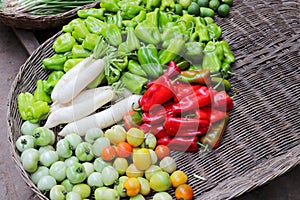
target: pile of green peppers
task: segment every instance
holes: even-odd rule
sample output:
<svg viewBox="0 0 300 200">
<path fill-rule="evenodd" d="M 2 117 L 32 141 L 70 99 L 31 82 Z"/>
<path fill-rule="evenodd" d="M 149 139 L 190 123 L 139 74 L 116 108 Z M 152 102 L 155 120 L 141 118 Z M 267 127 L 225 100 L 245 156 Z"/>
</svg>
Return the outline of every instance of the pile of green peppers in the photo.
<svg viewBox="0 0 300 200">
<path fill-rule="evenodd" d="M 190 14 L 184 9 L 179 15 L 175 10 L 175 0 L 102 0 L 100 4 L 100 8 L 92 8 L 78 11 L 78 17 L 62 27 L 64 33 L 55 40 L 53 44 L 54 55 L 43 60 L 43 67 L 48 70 L 66 72 L 84 59 L 92 54 L 96 43 L 99 37 L 103 37 L 108 44 L 115 47 L 119 56 L 116 60 L 112 61 L 108 71 L 103 78 L 91 87 L 95 87 L 103 83 L 112 84 L 119 81 L 132 92 L 138 94 L 143 93 L 146 83 L 160 76 L 166 69 L 166 65 L 172 60 L 176 61 L 181 69 L 209 69 L 212 74 L 220 72 L 223 78 L 228 78 L 231 73 L 231 65 L 235 60 L 227 41 L 221 40 L 222 30 L 214 21 L 213 17 L 203 17 Z"/>
</svg>

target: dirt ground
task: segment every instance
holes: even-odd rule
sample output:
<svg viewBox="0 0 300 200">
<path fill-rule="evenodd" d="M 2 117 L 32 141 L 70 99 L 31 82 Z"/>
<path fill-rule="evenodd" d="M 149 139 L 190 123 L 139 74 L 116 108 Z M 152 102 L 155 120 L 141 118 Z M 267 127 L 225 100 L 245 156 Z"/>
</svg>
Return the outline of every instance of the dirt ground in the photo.
<svg viewBox="0 0 300 200">
<path fill-rule="evenodd" d="M 25 61 L 27 59 L 28 55 L 11 28 L 7 27 L 0 23 L 0 87 L 1 85 L 0 94 L 0 134 L 1 132 L 0 148 L 0 200 L 35 200 L 34 194 L 26 184 L 16 167 L 14 162 L 10 153 L 10 145 L 8 141 L 6 120 L 7 106 L 7 100 L 10 87 L 20 67 Z M 238 200 L 248 200 L 257 199 L 270 200 L 268 199 L 277 200 L 296 200 L 300 199 L 299 181 L 300 179 L 300 166 L 298 166 L 287 173 L 277 178 L 263 186 L 257 188 L 235 199 Z"/>
</svg>

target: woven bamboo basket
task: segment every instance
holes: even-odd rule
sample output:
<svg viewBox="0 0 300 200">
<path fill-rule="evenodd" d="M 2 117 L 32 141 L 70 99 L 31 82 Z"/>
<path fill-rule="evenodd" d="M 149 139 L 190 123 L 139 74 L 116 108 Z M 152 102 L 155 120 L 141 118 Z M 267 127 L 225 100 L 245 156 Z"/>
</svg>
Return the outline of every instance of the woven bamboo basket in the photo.
<svg viewBox="0 0 300 200">
<path fill-rule="evenodd" d="M 190 183 L 194 190 L 195 199 L 213 200 L 220 199 L 231 199 L 268 182 L 300 163 L 300 117 L 299 112 L 300 105 L 299 101 L 300 97 L 300 55 L 299 51 L 300 47 L 299 1 L 245 0 L 235 0 L 230 15 L 226 18 L 216 18 L 216 22 L 223 28 L 223 39 L 228 41 L 237 60 L 232 67 L 234 72 L 238 74 L 229 80 L 238 91 L 238 95 L 234 98 L 235 106 L 231 113 L 229 124 L 220 146 L 215 150 L 205 153 L 172 153 L 177 162 L 178 168 L 188 173 Z M 60 33 L 58 33 L 43 44 L 33 53 L 21 68 L 12 86 L 9 98 L 8 123 L 9 129 L 8 134 L 12 155 L 23 178 L 40 199 L 47 199 L 32 182 L 22 167 L 19 156 L 15 148 L 15 142 L 20 134 L 20 127 L 22 122 L 19 116 L 17 108 L 17 95 L 21 92 L 29 91 L 33 93 L 37 79 L 47 78 L 47 74 L 41 67 L 41 60 L 53 54 L 51 46 Z M 193 177 L 194 173 L 207 179 L 205 182 Z M 172 190 L 168 191 L 174 194 Z"/>
<path fill-rule="evenodd" d="M 0 20 L 3 24 L 16 28 L 32 30 L 42 30 L 54 28 L 59 27 L 66 24 L 71 21 L 71 20 L 77 16 L 77 12 L 78 10 L 88 8 L 95 7 L 100 4 L 98 3 L 100 2 L 94 2 L 96 3 L 89 4 L 70 10 L 70 11 L 58 14 L 48 15 L 36 15 L 24 13 L 11 13 L 5 12 L 0 10 Z"/>
</svg>

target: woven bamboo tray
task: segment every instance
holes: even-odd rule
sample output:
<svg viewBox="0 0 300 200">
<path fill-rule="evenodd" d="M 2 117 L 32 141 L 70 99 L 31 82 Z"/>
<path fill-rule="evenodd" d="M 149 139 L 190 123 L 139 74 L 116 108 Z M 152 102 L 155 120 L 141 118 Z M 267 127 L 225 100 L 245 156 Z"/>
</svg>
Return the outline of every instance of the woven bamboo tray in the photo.
<svg viewBox="0 0 300 200">
<path fill-rule="evenodd" d="M 10 13 L 0 10 L 0 20 L 3 24 L 16 28 L 34 30 L 41 30 L 54 28 L 59 27 L 66 24 L 70 21 L 77 16 L 77 12 L 78 10 L 88 8 L 95 7 L 100 3 L 98 2 L 94 2 L 96 3 L 89 4 L 70 10 L 70 11 L 58 14 L 48 15 L 35 15 L 24 13 Z"/>
<path fill-rule="evenodd" d="M 221 144 L 216 150 L 205 153 L 173 153 L 179 168 L 188 173 L 189 181 L 195 191 L 195 199 L 213 200 L 220 199 L 231 199 L 268 182 L 300 163 L 300 105 L 299 101 L 300 97 L 300 40 L 299 5 L 296 1 L 248 0 L 236 0 L 229 17 L 225 18 L 217 18 L 216 22 L 223 28 L 223 38 L 228 41 L 237 60 L 233 66 L 233 71 L 238 74 L 230 79 L 231 83 L 239 91 L 238 96 L 234 98 L 235 106 L 231 113 L 229 124 Z M 47 199 L 34 185 L 22 167 L 19 157 L 14 144 L 20 133 L 21 120 L 17 110 L 17 95 L 21 92 L 34 91 L 37 79 L 46 78 L 47 74 L 41 67 L 41 60 L 53 54 L 51 47 L 54 40 L 62 33 L 58 33 L 43 44 L 34 52 L 21 68 L 12 86 L 9 98 L 8 123 L 9 129 L 8 134 L 12 155 L 22 176 L 39 198 Z M 201 181 L 193 177 L 193 173 L 205 177 L 208 181 Z"/>
</svg>

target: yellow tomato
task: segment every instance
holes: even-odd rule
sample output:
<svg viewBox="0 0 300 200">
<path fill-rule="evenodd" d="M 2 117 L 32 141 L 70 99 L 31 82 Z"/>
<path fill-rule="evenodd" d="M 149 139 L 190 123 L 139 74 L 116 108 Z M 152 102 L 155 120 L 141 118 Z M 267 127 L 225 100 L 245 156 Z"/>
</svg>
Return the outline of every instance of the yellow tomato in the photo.
<svg viewBox="0 0 300 200">
<path fill-rule="evenodd" d="M 137 178 L 133 177 L 131 177 L 127 179 L 124 183 L 124 187 L 126 191 L 126 194 L 131 197 L 136 195 L 139 194 L 141 187 L 140 183 Z"/>
<path fill-rule="evenodd" d="M 152 164 L 151 155 L 149 150 L 145 148 L 141 148 L 133 152 L 133 164 L 140 170 L 144 170 L 148 169 L 151 165 Z"/>
<path fill-rule="evenodd" d="M 176 170 L 178 171 L 174 171 L 171 175 L 170 178 L 172 186 L 174 187 L 178 187 L 179 185 L 187 183 L 188 178 L 186 174 L 182 171 L 180 170 Z"/>
<path fill-rule="evenodd" d="M 126 135 L 126 139 L 128 143 L 134 147 L 138 147 L 140 145 L 144 142 L 144 139 L 145 135 L 143 131 L 137 128 L 131 128 L 127 131 Z"/>
</svg>

